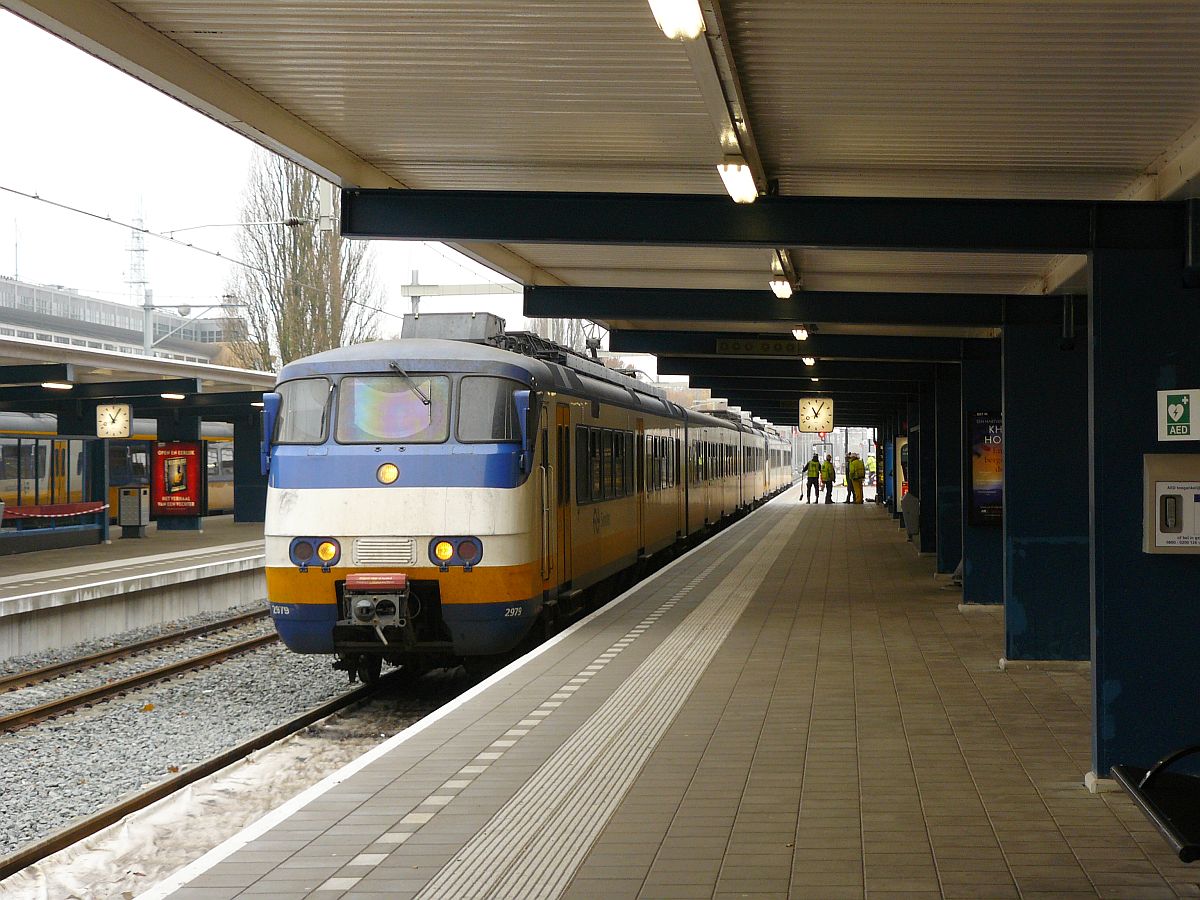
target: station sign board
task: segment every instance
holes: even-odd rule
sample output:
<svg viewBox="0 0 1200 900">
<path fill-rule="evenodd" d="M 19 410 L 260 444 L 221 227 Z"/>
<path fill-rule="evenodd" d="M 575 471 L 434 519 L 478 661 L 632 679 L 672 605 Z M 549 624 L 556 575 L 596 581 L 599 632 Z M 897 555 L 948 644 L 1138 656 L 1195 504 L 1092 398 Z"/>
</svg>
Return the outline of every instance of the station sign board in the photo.
<svg viewBox="0 0 1200 900">
<path fill-rule="evenodd" d="M 154 445 L 151 500 L 154 513 L 158 516 L 199 516 L 203 514 L 202 494 L 203 482 L 201 467 L 204 463 L 203 445 L 198 442 L 159 442 Z"/>
<path fill-rule="evenodd" d="M 765 339 L 757 338 L 735 339 L 716 339 L 716 353 L 720 355 L 735 356 L 788 356 L 793 357 L 800 356 L 802 345 L 790 337 L 786 339 Z"/>
</svg>

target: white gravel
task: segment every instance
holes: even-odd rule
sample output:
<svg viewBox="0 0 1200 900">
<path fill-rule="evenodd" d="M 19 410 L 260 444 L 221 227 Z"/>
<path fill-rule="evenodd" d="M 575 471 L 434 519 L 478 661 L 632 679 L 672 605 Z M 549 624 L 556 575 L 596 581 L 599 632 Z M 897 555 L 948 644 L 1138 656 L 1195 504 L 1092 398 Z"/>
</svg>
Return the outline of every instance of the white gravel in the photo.
<svg viewBox="0 0 1200 900">
<path fill-rule="evenodd" d="M 346 674 L 330 670 L 330 657 L 293 654 L 279 644 L 230 659 L 214 667 L 151 686 L 87 709 L 0 737 L 0 822 L 0 856 L 53 831 L 77 817 L 93 813 L 127 793 L 205 759 L 347 690 Z"/>
</svg>

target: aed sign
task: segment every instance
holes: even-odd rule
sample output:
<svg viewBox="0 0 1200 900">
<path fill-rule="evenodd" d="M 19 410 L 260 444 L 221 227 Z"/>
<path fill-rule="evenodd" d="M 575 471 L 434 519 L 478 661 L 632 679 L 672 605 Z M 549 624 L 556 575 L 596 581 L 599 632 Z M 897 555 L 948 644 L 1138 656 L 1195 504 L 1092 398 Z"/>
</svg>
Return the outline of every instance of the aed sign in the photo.
<svg viewBox="0 0 1200 900">
<path fill-rule="evenodd" d="M 1157 407 L 1158 441 L 1191 441 L 1200 440 L 1200 410 L 1195 409 L 1200 399 L 1200 389 L 1195 390 L 1157 391 Z"/>
</svg>

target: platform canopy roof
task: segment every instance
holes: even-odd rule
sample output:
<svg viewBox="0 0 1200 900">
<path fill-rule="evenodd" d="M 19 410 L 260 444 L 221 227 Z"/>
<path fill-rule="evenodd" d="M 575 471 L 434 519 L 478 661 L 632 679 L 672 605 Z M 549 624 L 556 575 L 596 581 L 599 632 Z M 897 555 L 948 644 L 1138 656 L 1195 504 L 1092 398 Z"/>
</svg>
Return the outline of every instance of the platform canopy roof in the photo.
<svg viewBox="0 0 1200 900">
<path fill-rule="evenodd" d="M 1135 200 L 1177 199 L 1196 195 L 1200 160 L 1200 21 L 1194 0 L 976 0 L 960 2 L 810 0 L 700 0 L 706 31 L 697 41 L 666 38 L 645 0 L 547 0 L 502 4 L 489 0 L 188 0 L 2 0 L 7 7 L 344 186 L 379 188 L 724 195 L 716 166 L 730 153 L 744 157 L 762 188 L 786 197 L 880 197 Z M 762 320 L 773 264 L 784 268 L 806 292 L 952 294 L 1064 293 L 1084 290 L 1084 255 L 1047 252 L 938 252 L 794 244 L 771 247 L 488 241 L 459 240 L 455 245 L 526 285 L 757 292 L 751 301 L 727 304 L 724 319 L 590 315 L 613 329 L 787 335 L 787 322 Z M 993 322 L 841 320 L 833 313 L 807 321 L 826 334 L 978 338 L 996 334 Z"/>
</svg>

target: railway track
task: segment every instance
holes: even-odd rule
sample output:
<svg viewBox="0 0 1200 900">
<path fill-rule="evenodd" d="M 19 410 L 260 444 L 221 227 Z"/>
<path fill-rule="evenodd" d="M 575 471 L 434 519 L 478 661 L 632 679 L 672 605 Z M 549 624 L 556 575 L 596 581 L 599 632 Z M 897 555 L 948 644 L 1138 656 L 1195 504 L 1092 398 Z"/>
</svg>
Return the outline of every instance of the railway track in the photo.
<svg viewBox="0 0 1200 900">
<path fill-rule="evenodd" d="M 387 675 L 374 684 L 361 686 L 309 710 L 280 725 L 263 732 L 207 760 L 129 796 L 106 808 L 75 822 L 0 859 L 0 881 L 93 834 L 207 776 L 322 719 L 368 698 L 395 679 L 399 673 Z"/>
<path fill-rule="evenodd" d="M 40 668 L 9 675 L 0 676 L 0 692 L 6 692 L 31 686 L 118 659 L 122 659 L 142 652 L 245 624 L 264 618 L 269 614 L 266 610 L 258 610 L 171 633 Z"/>
<path fill-rule="evenodd" d="M 90 706 L 97 702 L 182 673 L 207 667 L 235 655 L 254 650 L 278 640 L 278 634 L 269 633 L 212 650 L 205 653 L 114 681 L 0 717 L 0 731 L 13 731 L 77 709 Z"/>
</svg>

